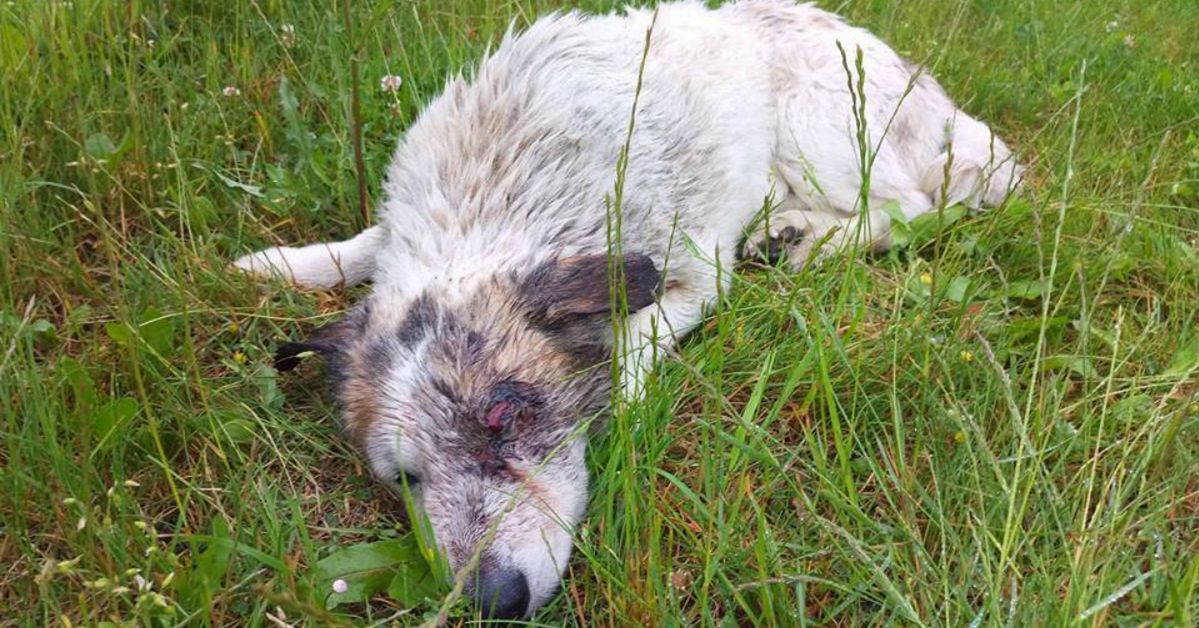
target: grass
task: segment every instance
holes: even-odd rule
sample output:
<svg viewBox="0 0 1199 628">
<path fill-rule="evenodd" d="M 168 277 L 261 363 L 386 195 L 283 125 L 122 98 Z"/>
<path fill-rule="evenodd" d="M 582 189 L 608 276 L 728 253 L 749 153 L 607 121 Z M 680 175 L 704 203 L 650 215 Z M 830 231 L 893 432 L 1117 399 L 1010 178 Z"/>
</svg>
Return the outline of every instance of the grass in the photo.
<svg viewBox="0 0 1199 628">
<path fill-rule="evenodd" d="M 933 71 L 962 106 L 993 124 L 1033 164 L 1026 192 L 1005 209 L 935 229 L 913 224 L 913 243 L 876 259 L 841 258 L 795 276 L 771 267 L 739 267 L 731 293 L 654 381 L 646 401 L 619 409 L 591 450 L 594 494 L 564 589 L 535 619 L 543 625 L 1196 625 L 1199 608 L 1199 178 L 1199 6 L 1190 0 L 1066 4 L 1048 0 L 910 1 L 850 0 L 833 6 Z M 267 244 L 343 238 L 360 229 L 347 58 L 359 55 L 366 190 L 375 195 L 392 146 L 450 73 L 480 57 L 513 19 L 522 24 L 553 6 L 548 0 L 353 2 L 351 40 L 336 4 L 246 0 L 223 3 L 18 0 L 0 6 L 0 604 L 5 625 L 418 623 L 437 605 L 407 609 L 386 597 L 325 611 L 311 566 L 342 546 L 401 535 L 400 501 L 366 479 L 363 465 L 340 439 L 319 368 L 282 379 L 265 367 L 271 347 L 343 309 L 357 294 L 267 290 L 224 269 L 228 259 Z M 378 89 L 384 74 L 404 77 L 398 93 Z"/>
</svg>

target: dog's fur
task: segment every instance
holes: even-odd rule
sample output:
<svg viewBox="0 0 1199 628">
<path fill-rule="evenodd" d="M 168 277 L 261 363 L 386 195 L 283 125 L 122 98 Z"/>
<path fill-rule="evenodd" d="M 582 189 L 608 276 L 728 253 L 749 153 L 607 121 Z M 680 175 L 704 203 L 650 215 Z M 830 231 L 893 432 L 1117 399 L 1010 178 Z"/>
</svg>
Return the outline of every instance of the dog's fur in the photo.
<svg viewBox="0 0 1199 628">
<path fill-rule="evenodd" d="M 644 61 L 643 87 L 635 94 L 652 11 L 589 17 L 569 12 L 540 19 L 520 35 L 509 34 L 470 79 L 453 78 L 406 134 L 389 169 L 379 224 L 344 242 L 269 249 L 237 260 L 239 269 L 287 277 L 300 286 L 319 287 L 374 281 L 373 293 L 339 321 L 280 351 L 280 367 L 290 367 L 301 350 L 316 350 L 329 357 L 348 432 L 384 481 L 409 476 L 451 566 L 461 568 L 480 550 L 480 580 L 473 593 L 503 597 L 497 614 L 525 615 L 546 602 L 559 584 L 587 498 L 584 421 L 602 412 L 612 384 L 606 363 L 615 348 L 625 354 L 625 394 L 636 395 L 640 374 L 678 338 L 699 324 L 740 244 L 750 251 L 781 246 L 795 267 L 861 232 L 876 247 L 886 246 L 889 218 L 880 208 L 891 202 L 909 219 L 949 202 L 977 209 L 1002 203 L 1022 173 L 1006 146 L 982 123 L 956 108 L 937 82 L 868 33 L 810 5 L 797 6 L 786 0 L 747 0 L 710 11 L 694 0 L 661 6 Z M 620 267 L 628 305 L 627 342 L 614 342 L 610 293 L 610 199 L 635 97 L 638 102 L 621 202 Z M 864 131 L 874 154 L 867 205 L 861 207 L 861 157 L 843 51 L 851 72 L 859 49 L 865 73 Z M 491 582 L 493 573 L 524 576 L 526 595 L 515 585 Z M 776 201 L 764 228 L 760 211 L 768 197 Z"/>
</svg>

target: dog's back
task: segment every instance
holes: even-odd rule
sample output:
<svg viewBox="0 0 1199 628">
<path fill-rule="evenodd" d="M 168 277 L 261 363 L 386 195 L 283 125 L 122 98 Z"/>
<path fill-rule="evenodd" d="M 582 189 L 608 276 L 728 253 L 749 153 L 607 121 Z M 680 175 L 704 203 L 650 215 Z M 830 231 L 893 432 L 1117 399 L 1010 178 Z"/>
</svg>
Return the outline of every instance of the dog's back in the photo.
<svg viewBox="0 0 1199 628">
<path fill-rule="evenodd" d="M 696 239 L 705 248 L 733 252 L 741 229 L 769 191 L 763 174 L 770 169 L 775 121 L 771 115 L 769 75 L 752 32 L 695 2 L 661 7 L 645 60 L 644 76 L 638 93 L 639 70 L 653 13 L 633 10 L 628 16 L 587 17 L 564 13 L 540 20 L 523 33 L 506 39 L 469 80 L 456 77 L 407 134 L 389 171 L 383 222 L 396 238 L 379 269 L 403 268 L 405 277 L 388 276 L 386 281 L 420 281 L 424 275 L 474 274 L 478 268 L 530 267 L 547 254 L 574 255 L 607 251 L 618 158 L 627 138 L 632 140 L 620 204 L 623 246 L 663 261 L 673 232 Z M 635 98 L 638 103 L 635 122 L 631 119 Z"/>
</svg>

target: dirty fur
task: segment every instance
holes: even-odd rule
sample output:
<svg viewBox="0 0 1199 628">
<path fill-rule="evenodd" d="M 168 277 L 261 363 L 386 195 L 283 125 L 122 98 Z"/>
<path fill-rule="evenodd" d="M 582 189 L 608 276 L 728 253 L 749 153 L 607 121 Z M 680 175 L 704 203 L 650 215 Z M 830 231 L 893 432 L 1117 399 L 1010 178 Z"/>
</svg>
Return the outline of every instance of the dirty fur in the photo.
<svg viewBox="0 0 1199 628">
<path fill-rule="evenodd" d="M 510 33 L 469 79 L 454 76 L 402 139 L 388 171 L 378 224 L 347 241 L 268 249 L 236 260 L 236 267 L 313 288 L 373 281 L 373 292 L 341 320 L 280 351 L 280 366 L 292 367 L 302 350 L 327 355 L 349 433 L 384 481 L 407 475 L 453 568 L 463 568 L 478 551 L 481 573 L 518 573 L 528 588 L 498 587 L 511 603 L 504 613 L 525 616 L 546 602 L 558 587 L 587 498 L 586 424 L 602 414 L 613 383 L 607 363 L 615 352 L 623 357 L 622 392 L 636 397 L 641 375 L 701 320 L 739 250 L 784 252 L 794 268 L 855 240 L 885 248 L 890 218 L 880 208 L 892 202 L 909 219 L 949 202 L 980 209 L 1000 204 L 1018 184 L 1022 172 L 1005 144 L 980 121 L 957 109 L 936 81 L 871 35 L 814 6 L 775 0 L 745 0 L 710 11 L 697 2 L 664 3 L 657 15 L 644 9 L 600 17 L 565 12 L 541 18 L 521 34 Z M 874 159 L 867 206 L 861 206 L 860 158 L 842 50 L 851 68 L 860 49 L 865 70 L 865 127 Z M 629 149 L 618 247 L 613 247 L 609 212 L 619 156 L 627 135 L 650 23 L 652 31 Z M 627 337 L 614 339 L 611 277 L 621 275 Z"/>
</svg>

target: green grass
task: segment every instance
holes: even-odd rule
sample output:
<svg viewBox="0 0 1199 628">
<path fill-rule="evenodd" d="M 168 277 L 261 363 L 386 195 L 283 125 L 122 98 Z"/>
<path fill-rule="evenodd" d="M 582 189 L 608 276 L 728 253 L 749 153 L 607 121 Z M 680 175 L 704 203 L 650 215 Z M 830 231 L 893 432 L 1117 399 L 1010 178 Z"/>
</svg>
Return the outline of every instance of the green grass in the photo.
<svg viewBox="0 0 1199 628">
<path fill-rule="evenodd" d="M 1199 620 L 1199 34 L 1199 4 L 1189 0 L 1054 3 L 1050 0 L 851 0 L 829 4 L 929 66 L 960 104 L 994 125 L 1033 164 L 1026 192 L 1006 209 L 956 222 L 921 245 L 872 259 L 841 258 L 794 276 L 775 268 L 744 267 L 712 318 L 662 370 L 645 402 L 619 409 L 591 450 L 594 495 L 563 592 L 536 617 L 545 625 L 1195 625 Z M 131 2 L 22 0 L 0 6 L 0 598 L 3 625 L 234 624 L 421 622 L 436 605 L 407 610 L 385 597 L 325 612 L 311 566 L 342 546 L 398 536 L 403 530 L 400 501 L 366 479 L 364 466 L 340 439 L 319 367 L 280 379 L 264 367 L 272 347 L 343 309 L 357 294 L 270 291 L 225 270 L 227 260 L 264 245 L 344 238 L 362 228 L 350 134 L 348 56 L 361 59 L 361 118 L 369 191 L 375 194 L 394 143 L 451 72 L 476 60 L 514 18 L 520 24 L 552 7 L 550 0 L 413 0 L 354 3 L 352 40 L 335 6 L 263 0 Z M 394 95 L 378 88 L 387 73 L 405 79 Z M 161 597 L 137 591 L 133 569 Z"/>
</svg>

